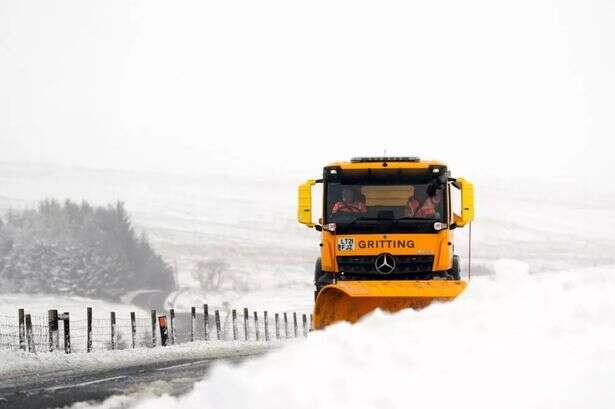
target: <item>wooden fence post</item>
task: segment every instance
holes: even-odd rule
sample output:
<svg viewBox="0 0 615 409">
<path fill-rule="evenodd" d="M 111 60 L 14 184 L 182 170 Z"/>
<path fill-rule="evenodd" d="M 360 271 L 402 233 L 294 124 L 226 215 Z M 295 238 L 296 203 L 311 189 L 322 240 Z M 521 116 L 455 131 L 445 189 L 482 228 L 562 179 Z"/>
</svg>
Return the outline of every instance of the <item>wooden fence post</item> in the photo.
<svg viewBox="0 0 615 409">
<path fill-rule="evenodd" d="M 190 330 L 190 342 L 193 342 L 194 340 L 195 321 L 196 319 L 196 308 L 191 306 Z"/>
<path fill-rule="evenodd" d="M 151 333 L 152 337 L 151 342 L 152 347 L 155 347 L 156 345 L 156 310 L 152 309 L 151 312 Z"/>
<path fill-rule="evenodd" d="M 19 344 L 19 348 L 24 351 L 26 351 L 26 333 L 25 314 L 25 310 L 23 309 L 19 309 L 18 312 L 18 324 Z"/>
<path fill-rule="evenodd" d="M 233 335 L 233 340 L 237 340 L 237 325 L 236 320 L 237 318 L 235 309 L 233 309 L 232 312 L 232 317 Z"/>
<path fill-rule="evenodd" d="M 245 341 L 248 341 L 249 337 L 249 326 L 248 309 L 246 308 L 244 308 L 244 329 Z"/>
<path fill-rule="evenodd" d="M 116 313 L 114 312 L 110 312 L 110 316 L 111 342 L 111 350 L 115 350 L 116 348 Z"/>
<path fill-rule="evenodd" d="M 134 349 L 136 346 L 136 316 L 135 312 L 130 312 L 131 326 L 131 332 L 132 348 Z"/>
<path fill-rule="evenodd" d="M 264 327 L 265 337 L 265 341 L 269 341 L 270 339 L 269 335 L 268 322 L 268 312 L 266 311 L 264 311 Z"/>
<path fill-rule="evenodd" d="M 313 331 L 313 315 L 314 314 L 310 313 L 310 320 L 309 327 L 310 331 Z"/>
<path fill-rule="evenodd" d="M 255 334 L 256 341 L 258 341 L 260 340 L 259 326 L 258 323 L 258 315 L 257 311 L 254 311 L 255 332 Z"/>
<path fill-rule="evenodd" d="M 277 313 L 275 313 L 275 327 L 276 339 L 280 340 L 280 335 L 279 318 L 279 314 Z"/>
<path fill-rule="evenodd" d="M 69 312 L 64 312 L 62 315 L 63 322 L 64 336 L 64 347 L 66 355 L 71 353 L 70 327 L 70 319 Z"/>
<path fill-rule="evenodd" d="M 293 319 L 294 333 L 294 337 L 297 338 L 298 336 L 298 325 L 297 316 L 296 312 L 293 312 Z"/>
<path fill-rule="evenodd" d="M 166 347 L 167 345 L 168 335 L 167 320 L 166 316 L 162 315 L 158 317 L 158 321 L 160 330 L 161 346 Z"/>
<path fill-rule="evenodd" d="M 303 329 L 303 333 L 304 337 L 307 337 L 308 335 L 307 318 L 306 314 L 303 314 L 302 317 Z"/>
<path fill-rule="evenodd" d="M 32 326 L 31 315 L 26 313 L 25 318 L 26 335 L 28 347 L 29 352 L 34 353 L 36 353 L 35 342 L 33 337 Z"/>
<path fill-rule="evenodd" d="M 215 310 L 215 321 L 217 337 L 217 340 L 221 340 L 221 331 L 220 318 L 219 311 L 217 310 Z"/>
<path fill-rule="evenodd" d="M 286 311 L 283 315 L 284 321 L 285 332 L 285 336 L 288 340 L 289 337 L 289 335 L 288 320 Z"/>
<path fill-rule="evenodd" d="M 86 336 L 86 352 L 89 352 L 88 353 L 92 351 L 93 344 L 92 335 L 92 307 L 87 307 L 86 318 L 87 318 L 86 331 L 87 331 Z"/>
<path fill-rule="evenodd" d="M 209 340 L 209 323 L 208 306 L 207 304 L 203 304 L 204 320 L 204 340 L 207 341 Z"/>
<path fill-rule="evenodd" d="M 54 350 L 59 348 L 59 340 L 58 317 L 58 310 L 48 310 L 48 321 L 49 351 L 53 352 Z"/>
<path fill-rule="evenodd" d="M 175 344 L 176 333 L 175 332 L 175 312 L 173 308 L 169 310 L 170 320 L 170 331 L 171 345 Z"/>
</svg>

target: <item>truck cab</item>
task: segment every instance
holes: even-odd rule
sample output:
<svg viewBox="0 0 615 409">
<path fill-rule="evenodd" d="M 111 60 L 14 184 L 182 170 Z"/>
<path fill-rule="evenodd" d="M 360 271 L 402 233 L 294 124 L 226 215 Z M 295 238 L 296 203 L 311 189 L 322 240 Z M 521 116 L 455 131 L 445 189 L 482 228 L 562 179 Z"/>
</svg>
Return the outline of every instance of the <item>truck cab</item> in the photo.
<svg viewBox="0 0 615 409">
<path fill-rule="evenodd" d="M 455 229 L 468 225 L 474 217 L 473 185 L 463 178 L 452 178 L 446 164 L 435 161 L 423 161 L 415 157 L 357 157 L 347 161 L 332 163 L 324 167 L 321 179 L 310 179 L 298 187 L 298 222 L 321 232 L 321 254 L 316 264 L 314 281 L 316 297 L 323 287 L 343 281 L 460 280 L 459 260 L 454 250 L 453 233 Z M 312 218 L 312 187 L 322 182 L 322 217 L 316 224 Z M 452 203 L 452 189 L 459 189 L 460 204 Z M 458 215 L 453 208 L 460 210 Z"/>
</svg>

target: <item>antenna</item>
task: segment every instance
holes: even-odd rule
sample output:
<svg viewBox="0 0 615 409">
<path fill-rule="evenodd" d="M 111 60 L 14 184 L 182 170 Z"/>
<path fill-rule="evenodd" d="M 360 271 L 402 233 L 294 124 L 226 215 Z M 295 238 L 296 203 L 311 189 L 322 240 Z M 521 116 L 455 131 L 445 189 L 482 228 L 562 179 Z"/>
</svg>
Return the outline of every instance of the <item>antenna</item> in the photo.
<svg viewBox="0 0 615 409">
<path fill-rule="evenodd" d="M 471 270 L 472 242 L 472 223 L 470 223 L 469 226 L 469 234 L 468 241 L 469 245 L 468 248 L 468 282 L 472 281 L 471 280 Z"/>
</svg>

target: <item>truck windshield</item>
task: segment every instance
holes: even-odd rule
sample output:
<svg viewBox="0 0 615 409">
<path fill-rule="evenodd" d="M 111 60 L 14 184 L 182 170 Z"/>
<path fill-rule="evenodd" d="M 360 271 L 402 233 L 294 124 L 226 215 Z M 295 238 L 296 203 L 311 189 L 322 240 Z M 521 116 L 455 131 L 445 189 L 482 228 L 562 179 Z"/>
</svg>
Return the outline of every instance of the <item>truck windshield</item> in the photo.
<svg viewBox="0 0 615 409">
<path fill-rule="evenodd" d="M 326 218 L 327 223 L 336 223 L 338 233 L 383 232 L 434 232 L 432 224 L 436 221 L 446 222 L 445 191 L 440 184 L 429 183 L 390 185 L 358 184 L 345 184 L 333 182 L 327 183 Z"/>
</svg>

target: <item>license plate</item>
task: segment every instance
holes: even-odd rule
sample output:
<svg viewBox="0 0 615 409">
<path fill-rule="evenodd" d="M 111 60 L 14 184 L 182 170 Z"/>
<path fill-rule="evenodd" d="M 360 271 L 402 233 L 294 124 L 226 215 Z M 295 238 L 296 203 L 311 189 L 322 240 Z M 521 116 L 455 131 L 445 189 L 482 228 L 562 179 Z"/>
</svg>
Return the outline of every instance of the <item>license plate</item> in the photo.
<svg viewBox="0 0 615 409">
<path fill-rule="evenodd" d="M 352 238 L 340 238 L 339 240 L 338 238 L 337 249 L 339 251 L 350 251 L 354 250 L 354 239 Z"/>
</svg>

